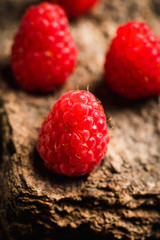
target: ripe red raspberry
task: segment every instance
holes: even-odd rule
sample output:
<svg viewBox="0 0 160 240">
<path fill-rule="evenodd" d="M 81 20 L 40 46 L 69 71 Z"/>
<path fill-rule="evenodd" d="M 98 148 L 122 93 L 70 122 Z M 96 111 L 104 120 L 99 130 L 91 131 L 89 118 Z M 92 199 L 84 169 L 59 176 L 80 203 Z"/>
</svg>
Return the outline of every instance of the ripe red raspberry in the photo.
<svg viewBox="0 0 160 240">
<path fill-rule="evenodd" d="M 107 82 L 112 90 L 117 93 L 129 99 L 133 99 L 152 96 L 160 94 L 160 39 L 154 35 L 148 25 L 144 23 L 129 22 L 125 25 L 123 25 L 118 28 L 116 37 L 112 41 L 111 45 L 106 57 L 105 68 L 105 77 Z"/>
<path fill-rule="evenodd" d="M 68 26 L 68 21 L 65 14 L 64 10 L 59 6 L 44 2 L 39 5 L 30 7 L 24 16 L 18 32 L 15 38 L 14 44 L 12 50 L 11 63 L 14 75 L 18 82 L 25 90 L 32 91 L 46 92 L 49 91 L 54 90 L 62 85 L 70 74 L 75 66 L 77 57 L 77 49 L 75 44 L 72 38 L 70 30 Z"/>
<path fill-rule="evenodd" d="M 50 1 L 55 2 L 59 4 L 65 9 L 67 14 L 69 18 L 76 18 L 90 10 L 99 0 L 52 0 Z"/>
<path fill-rule="evenodd" d="M 89 174 L 100 162 L 107 150 L 107 145 L 109 141 L 109 137 L 107 131 L 106 119 L 103 108 L 97 101 L 94 96 L 94 95 L 86 91 L 82 90 L 80 91 L 71 91 L 64 93 L 54 105 L 46 120 L 43 122 L 39 131 L 39 135 L 37 143 L 37 148 L 47 167 L 57 174 L 63 174 L 69 176 L 81 176 L 85 174 Z"/>
</svg>

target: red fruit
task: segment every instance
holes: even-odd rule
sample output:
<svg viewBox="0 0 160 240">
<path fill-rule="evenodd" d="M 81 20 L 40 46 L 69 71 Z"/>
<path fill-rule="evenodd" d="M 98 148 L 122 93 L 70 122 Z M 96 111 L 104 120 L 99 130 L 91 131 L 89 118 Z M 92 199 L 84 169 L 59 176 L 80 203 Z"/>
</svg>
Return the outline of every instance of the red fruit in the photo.
<svg viewBox="0 0 160 240">
<path fill-rule="evenodd" d="M 24 16 L 18 32 L 15 38 L 13 46 L 12 51 L 11 63 L 14 75 L 18 82 L 25 90 L 32 91 L 36 91 L 45 92 L 53 90 L 61 86 L 66 80 L 73 70 L 75 66 L 77 57 L 77 49 L 73 40 L 70 30 L 68 26 L 68 21 L 65 14 L 64 10 L 60 6 L 46 3 L 45 2 L 39 5 L 30 7 Z"/>
<path fill-rule="evenodd" d="M 117 93 L 127 98 L 131 99 L 135 99 L 139 98 L 152 96 L 160 94 L 160 39 L 154 35 L 148 25 L 144 23 L 129 22 L 125 25 L 123 25 L 118 28 L 116 37 L 112 41 L 111 45 L 106 57 L 105 68 L 105 77 L 107 82 L 112 90 Z"/>
<path fill-rule="evenodd" d="M 86 91 L 82 90 L 80 91 L 71 91 L 64 93 L 54 105 L 46 120 L 43 122 L 39 131 L 39 135 L 37 143 L 37 148 L 40 155 L 43 159 L 47 168 L 58 174 L 63 174 L 69 176 L 81 176 L 85 174 L 89 174 L 100 162 L 103 157 L 104 157 L 107 150 L 107 145 L 109 141 L 109 137 L 107 131 L 106 119 L 103 108 L 97 101 L 94 96 L 94 95 Z"/>
<path fill-rule="evenodd" d="M 69 18 L 76 18 L 85 13 L 89 11 L 99 0 L 52 0 L 50 1 L 55 2 L 59 4 L 65 9 L 67 14 Z"/>
</svg>

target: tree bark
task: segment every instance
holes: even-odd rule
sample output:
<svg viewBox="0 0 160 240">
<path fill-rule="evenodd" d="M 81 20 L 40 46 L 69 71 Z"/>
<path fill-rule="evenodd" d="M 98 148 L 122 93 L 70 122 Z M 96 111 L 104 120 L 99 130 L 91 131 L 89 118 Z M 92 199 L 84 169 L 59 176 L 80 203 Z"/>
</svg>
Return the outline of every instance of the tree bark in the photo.
<svg viewBox="0 0 160 240">
<path fill-rule="evenodd" d="M 94 11 L 70 25 L 76 42 L 79 48 L 79 60 L 77 68 L 67 83 L 58 92 L 46 95 L 29 94 L 20 89 L 16 84 L 10 70 L 9 62 L 10 48 L 13 40 L 13 36 L 17 28 L 16 22 L 20 17 L 15 13 L 2 23 L 7 28 L 2 28 L 1 33 L 2 52 L 0 88 L 0 217 L 3 228 L 9 239 L 13 240 L 30 239 L 41 239 L 46 240 L 67 237 L 71 239 L 135 239 L 160 239 L 160 98 L 157 97 L 139 101 L 129 102 L 111 93 L 103 80 L 103 65 L 105 52 L 109 43 L 115 32 L 116 27 L 131 15 L 136 19 L 149 20 L 156 32 L 158 25 L 158 18 L 146 1 L 132 1 L 126 2 L 118 0 L 108 1 L 103 0 Z M 111 140 L 109 146 L 108 153 L 99 166 L 91 175 L 78 178 L 69 178 L 56 175 L 46 169 L 35 148 L 39 129 L 42 121 L 48 114 L 53 104 L 63 92 L 77 88 L 77 84 L 80 89 L 86 89 L 89 84 L 91 90 L 101 101 L 107 115 Z M 16 9 L 23 9 L 25 1 L 10 1 Z M 6 1 L 1 1 L 2 7 Z M 7 9 L 7 14 L 11 10 Z"/>
</svg>

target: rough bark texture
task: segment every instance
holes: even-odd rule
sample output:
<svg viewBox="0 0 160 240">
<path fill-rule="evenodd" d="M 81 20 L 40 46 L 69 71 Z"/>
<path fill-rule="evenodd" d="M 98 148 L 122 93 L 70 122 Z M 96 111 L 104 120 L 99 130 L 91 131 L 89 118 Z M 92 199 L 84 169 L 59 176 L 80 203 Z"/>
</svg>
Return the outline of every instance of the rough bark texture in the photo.
<svg viewBox="0 0 160 240">
<path fill-rule="evenodd" d="M 79 60 L 77 68 L 65 86 L 54 94 L 44 95 L 27 94 L 16 85 L 11 73 L 9 63 L 10 47 L 21 16 L 25 9 L 33 1 L 7 0 L 1 0 L 0 16 L 1 28 L 0 33 L 1 41 L 1 67 L 0 90 L 0 217 L 4 231 L 10 240 L 31 239 L 42 239 L 46 240 L 67 237 L 71 239 L 133 239 L 160 239 L 160 103 L 160 99 L 157 97 L 141 101 L 129 102 L 118 97 L 111 93 L 103 81 L 103 65 L 105 53 L 118 25 L 132 19 L 146 21 L 150 24 L 155 33 L 159 34 L 160 24 L 160 6 L 159 1 L 135 0 L 126 1 L 120 0 L 104 0 L 91 13 L 71 24 L 72 31 L 79 48 Z M 56 176 L 45 168 L 41 159 L 36 151 L 35 146 L 39 127 L 60 94 L 71 89 L 75 89 L 78 85 L 80 89 L 86 89 L 89 83 L 90 89 L 102 102 L 108 118 L 113 117 L 109 123 L 111 139 L 107 155 L 98 168 L 89 176 L 73 179 Z M 6 239 L 3 232 L 0 237 Z"/>
</svg>

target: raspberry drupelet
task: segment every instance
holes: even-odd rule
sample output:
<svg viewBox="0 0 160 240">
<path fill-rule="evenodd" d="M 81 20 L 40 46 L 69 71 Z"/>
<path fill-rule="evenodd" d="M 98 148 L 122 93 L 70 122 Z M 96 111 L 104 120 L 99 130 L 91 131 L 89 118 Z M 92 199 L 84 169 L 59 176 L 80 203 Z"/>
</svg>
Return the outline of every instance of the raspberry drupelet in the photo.
<svg viewBox="0 0 160 240">
<path fill-rule="evenodd" d="M 109 141 L 106 119 L 103 108 L 92 93 L 84 90 L 71 91 L 64 93 L 54 105 L 46 120 L 43 122 L 39 131 L 39 135 L 37 143 L 37 148 L 40 155 L 44 161 L 46 167 L 50 169 L 57 174 L 63 174 L 71 177 L 74 176 L 80 176 L 91 173 L 100 162 L 105 155 L 107 150 L 107 145 Z"/>
<path fill-rule="evenodd" d="M 153 33 L 148 25 L 144 23 L 130 22 L 126 24 L 121 26 L 117 29 L 117 33 L 111 44 L 110 48 L 106 56 L 105 69 L 105 77 L 106 81 L 112 90 L 126 98 L 131 99 L 136 99 L 146 97 L 160 95 L 160 39 Z"/>
<path fill-rule="evenodd" d="M 68 24 L 68 20 L 63 9 L 59 5 L 55 5 L 45 2 L 38 5 L 32 6 L 28 9 L 24 16 L 23 16 L 21 24 L 17 33 L 15 37 L 14 43 L 12 48 L 11 63 L 13 73 L 16 79 L 21 87 L 28 91 L 32 92 L 36 91 L 41 92 L 46 92 L 50 91 L 55 90 L 61 86 L 67 79 L 73 70 L 76 64 L 77 60 L 77 48 L 72 37 Z"/>
</svg>

